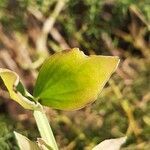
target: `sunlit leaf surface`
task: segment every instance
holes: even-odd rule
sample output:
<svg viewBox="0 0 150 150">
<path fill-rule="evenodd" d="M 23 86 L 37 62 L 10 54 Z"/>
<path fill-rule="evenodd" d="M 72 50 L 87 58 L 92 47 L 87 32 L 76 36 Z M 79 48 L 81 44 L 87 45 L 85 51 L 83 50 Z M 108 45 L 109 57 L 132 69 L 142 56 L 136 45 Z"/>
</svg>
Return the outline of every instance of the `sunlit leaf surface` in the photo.
<svg viewBox="0 0 150 150">
<path fill-rule="evenodd" d="M 102 142 L 93 148 L 92 150 L 119 150 L 122 144 L 124 144 L 126 140 L 126 137 L 120 137 L 122 138 L 113 139 L 109 139 Z"/>
<path fill-rule="evenodd" d="M 111 75 L 116 69 L 119 61 L 118 57 L 104 56 L 98 56 L 94 55 L 90 56 L 87 56 L 77 48 L 74 48 L 73 50 L 60 52 L 53 55 L 47 60 L 46 60 L 41 69 L 35 86 L 34 93 L 34 97 L 42 104 L 54 108 L 64 110 L 72 110 L 81 108 L 97 99 L 99 94 Z"/>
<path fill-rule="evenodd" d="M 4 83 L 7 88 L 11 98 L 12 99 L 17 102 L 26 109 L 32 109 L 30 110 L 37 109 L 40 107 L 38 105 L 31 101 L 26 98 L 26 96 L 30 96 L 30 95 L 25 89 L 19 79 L 19 76 L 14 72 L 10 70 L 6 69 L 0 68 L 0 76 Z"/>
<path fill-rule="evenodd" d="M 36 142 L 31 141 L 26 137 L 16 132 L 14 132 L 16 139 L 18 143 L 18 145 L 20 149 L 21 150 L 41 150 Z"/>
</svg>

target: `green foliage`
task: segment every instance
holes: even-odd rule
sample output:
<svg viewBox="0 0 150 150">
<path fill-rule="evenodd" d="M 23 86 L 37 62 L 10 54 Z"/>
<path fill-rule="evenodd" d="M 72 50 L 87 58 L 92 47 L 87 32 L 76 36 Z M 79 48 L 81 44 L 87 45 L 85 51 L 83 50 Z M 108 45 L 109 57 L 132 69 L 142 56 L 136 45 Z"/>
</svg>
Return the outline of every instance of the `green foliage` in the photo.
<svg viewBox="0 0 150 150">
<path fill-rule="evenodd" d="M 126 28 L 125 24 L 128 24 L 129 19 L 128 16 L 130 6 L 134 5 L 140 10 L 144 13 L 144 17 L 149 23 L 150 17 L 149 4 L 149 0 L 144 1 L 138 0 L 139 1 L 131 0 L 116 0 L 112 1 L 98 0 L 91 0 L 93 1 L 87 0 L 79 0 L 73 1 L 75 0 L 70 0 L 67 5 L 67 7 L 65 10 L 64 15 L 60 15 L 58 19 L 59 19 L 59 23 L 63 26 L 63 31 L 68 39 L 69 42 L 70 37 L 80 43 L 83 48 L 88 49 L 93 49 L 97 52 L 100 48 L 101 52 L 105 53 L 105 49 L 103 49 L 102 44 L 102 33 L 106 32 L 107 33 L 111 36 L 113 36 L 116 29 L 121 28 L 125 29 Z M 99 46 L 99 42 L 101 42 L 101 48 Z"/>
<path fill-rule="evenodd" d="M 0 115 L 0 150 L 13 150 L 11 149 L 15 150 L 19 150 L 17 144 L 16 144 L 14 136 L 12 132 L 9 132 L 12 131 L 13 127 L 13 123 L 11 124 L 9 124 L 9 122 L 10 120 L 5 116 Z"/>
<path fill-rule="evenodd" d="M 33 96 L 42 104 L 50 107 L 65 110 L 71 110 L 78 109 L 83 107 L 89 103 L 95 101 L 98 95 L 110 77 L 110 76 L 115 70 L 117 66 L 119 61 L 118 57 L 98 56 L 94 56 L 94 55 L 89 57 L 85 55 L 80 51 L 75 48 L 67 52 L 61 52 L 54 55 L 49 58 L 43 65 L 40 71 L 35 87 Z"/>
</svg>

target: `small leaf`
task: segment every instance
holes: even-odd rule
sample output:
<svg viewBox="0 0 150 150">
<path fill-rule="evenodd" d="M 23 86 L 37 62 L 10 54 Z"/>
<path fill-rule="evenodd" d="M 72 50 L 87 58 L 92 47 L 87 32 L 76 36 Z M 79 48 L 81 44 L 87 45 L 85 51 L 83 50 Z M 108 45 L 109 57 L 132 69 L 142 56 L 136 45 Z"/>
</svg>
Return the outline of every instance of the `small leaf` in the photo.
<svg viewBox="0 0 150 150">
<path fill-rule="evenodd" d="M 93 102 L 98 96 L 101 91 L 113 72 L 115 71 L 119 62 L 119 58 L 110 56 L 99 56 L 93 55 L 89 57 L 89 56 L 84 55 L 84 53 L 80 51 L 76 47 L 73 50 L 60 52 L 55 54 L 45 61 L 39 73 L 36 83 L 33 96 L 42 104 L 54 108 L 64 110 L 71 110 L 78 109 L 83 107 L 89 103 Z"/>
<path fill-rule="evenodd" d="M 37 143 L 29 140 L 28 138 L 16 132 L 14 132 L 16 139 L 18 143 L 18 145 L 20 149 L 21 150 L 40 150 L 40 149 Z"/>
<path fill-rule="evenodd" d="M 119 150 L 121 146 L 121 145 L 125 143 L 127 137 L 120 137 L 122 138 L 112 139 L 105 140 L 93 148 L 92 150 Z"/>
<path fill-rule="evenodd" d="M 7 88 L 11 98 L 12 99 L 17 102 L 26 109 L 31 109 L 31 110 L 35 109 L 39 109 L 40 107 L 40 105 L 35 103 L 35 102 L 28 100 L 27 97 L 31 98 L 32 96 L 27 92 L 22 84 L 19 79 L 19 76 L 14 72 L 10 70 L 6 69 L 0 68 L 0 76 L 2 79 L 4 83 Z"/>
</svg>

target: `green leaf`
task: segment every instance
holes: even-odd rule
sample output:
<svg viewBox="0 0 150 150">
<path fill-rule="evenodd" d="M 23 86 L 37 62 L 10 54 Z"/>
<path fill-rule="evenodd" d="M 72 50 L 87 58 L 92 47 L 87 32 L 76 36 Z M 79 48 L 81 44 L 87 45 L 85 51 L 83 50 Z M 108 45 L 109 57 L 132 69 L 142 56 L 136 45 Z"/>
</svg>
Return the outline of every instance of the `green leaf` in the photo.
<svg viewBox="0 0 150 150">
<path fill-rule="evenodd" d="M 0 76 L 4 83 L 7 88 L 11 98 L 12 99 L 17 102 L 26 109 L 30 109 L 32 110 L 36 109 L 40 109 L 40 104 L 36 103 L 27 99 L 30 99 L 28 98 L 32 99 L 32 96 L 26 91 L 24 87 L 20 81 L 19 76 L 14 72 L 10 70 L 6 69 L 0 68 Z"/>
<path fill-rule="evenodd" d="M 92 150 L 119 150 L 121 146 L 121 145 L 125 143 L 127 137 L 120 137 L 122 138 L 113 139 L 109 139 L 102 142 L 93 148 Z"/>
<path fill-rule="evenodd" d="M 119 58 L 110 56 L 99 56 L 93 55 L 89 57 L 89 56 L 84 55 L 84 53 L 80 51 L 76 47 L 73 50 L 60 52 L 53 55 L 47 60 L 46 60 L 41 69 L 38 76 L 35 87 L 33 95 L 41 104 L 54 108 L 64 110 L 72 110 L 81 108 L 97 99 L 98 96 L 101 91 L 113 72 L 115 71 L 119 62 Z"/>
<path fill-rule="evenodd" d="M 14 132 L 16 139 L 18 143 L 18 145 L 20 149 L 21 150 L 41 150 L 36 142 L 31 141 L 26 137 L 16 132 Z"/>
</svg>

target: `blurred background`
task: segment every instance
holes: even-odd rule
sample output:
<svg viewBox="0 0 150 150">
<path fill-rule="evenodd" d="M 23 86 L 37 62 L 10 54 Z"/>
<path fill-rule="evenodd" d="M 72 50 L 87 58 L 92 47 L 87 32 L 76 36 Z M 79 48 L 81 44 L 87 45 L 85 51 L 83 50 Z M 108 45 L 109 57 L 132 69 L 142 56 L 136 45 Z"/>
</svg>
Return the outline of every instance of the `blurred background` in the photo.
<svg viewBox="0 0 150 150">
<path fill-rule="evenodd" d="M 54 110 L 46 108 L 48 116 L 59 146 L 61 150 L 91 150 L 93 146 L 108 138 L 116 138 L 128 135 L 127 141 L 122 150 L 150 150 L 150 0 L 70 0 L 0 0 L 0 67 L 10 69 L 18 73 L 21 79 L 29 91 L 32 92 L 39 69 L 46 58 L 54 53 L 65 49 L 69 49 L 74 47 L 78 47 L 88 55 L 92 54 L 103 55 L 116 55 L 120 57 L 121 62 L 116 72 L 106 86 L 96 102 L 89 106 L 78 111 L 74 111 L 70 112 Z M 18 150 L 18 148 L 13 133 L 14 130 L 23 134 L 34 140 L 39 134 L 33 117 L 31 112 L 25 110 L 16 103 L 10 100 L 7 91 L 0 79 L 0 150 Z"/>
</svg>

